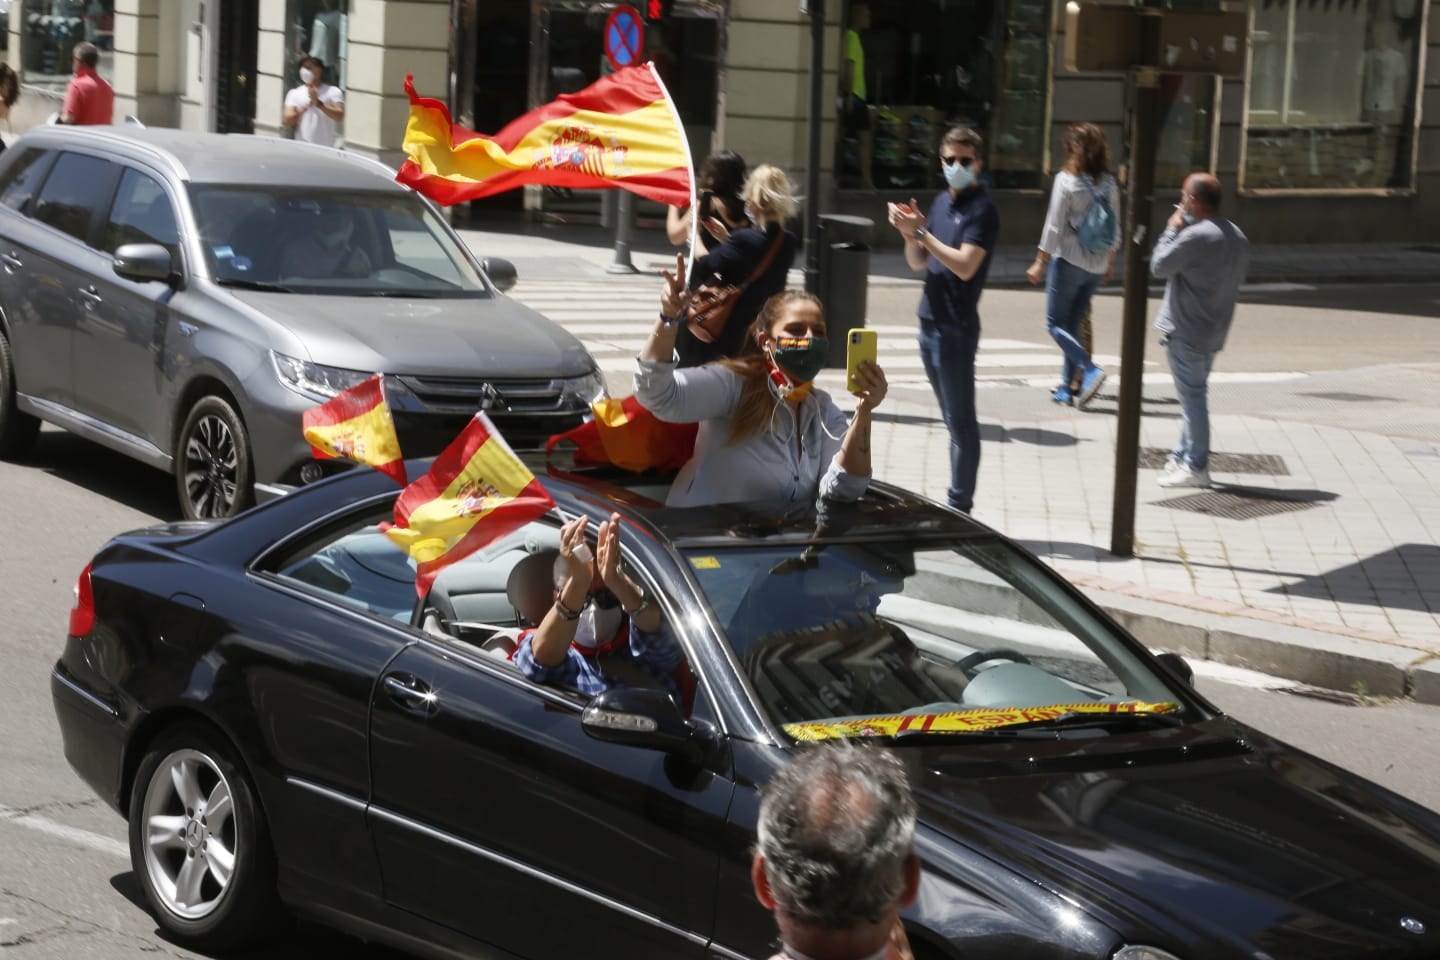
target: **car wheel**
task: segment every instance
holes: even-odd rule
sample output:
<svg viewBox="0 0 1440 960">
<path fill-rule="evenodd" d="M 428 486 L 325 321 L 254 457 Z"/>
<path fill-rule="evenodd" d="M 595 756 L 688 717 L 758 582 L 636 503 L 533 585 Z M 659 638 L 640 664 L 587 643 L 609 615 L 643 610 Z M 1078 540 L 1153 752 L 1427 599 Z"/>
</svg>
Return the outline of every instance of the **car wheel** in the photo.
<svg viewBox="0 0 1440 960">
<path fill-rule="evenodd" d="M 161 734 L 144 757 L 133 783 L 129 811 L 129 841 L 132 865 L 160 927 L 190 948 L 208 952 L 234 949 L 257 935 L 278 911 L 273 854 L 266 825 L 253 786 L 229 745 L 209 727 L 186 723 Z"/>
<path fill-rule="evenodd" d="M 13 458 L 23 455 L 33 444 L 41 424 L 38 418 L 20 411 L 17 407 L 12 355 L 9 343 L 4 333 L 0 331 L 0 458 Z"/>
<path fill-rule="evenodd" d="M 253 475 L 248 434 L 238 414 L 229 402 L 214 395 L 205 397 L 192 407 L 184 422 L 177 442 L 175 468 L 180 505 L 186 519 L 208 519 L 232 516 L 249 506 L 253 496 Z"/>
</svg>

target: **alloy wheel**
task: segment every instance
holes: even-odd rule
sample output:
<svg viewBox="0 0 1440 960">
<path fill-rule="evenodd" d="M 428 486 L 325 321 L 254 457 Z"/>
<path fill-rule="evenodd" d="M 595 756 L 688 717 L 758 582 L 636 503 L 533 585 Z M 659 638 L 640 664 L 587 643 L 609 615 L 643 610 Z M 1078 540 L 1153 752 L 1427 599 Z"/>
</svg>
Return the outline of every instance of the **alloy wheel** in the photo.
<svg viewBox="0 0 1440 960">
<path fill-rule="evenodd" d="M 239 454 L 236 439 L 227 422 L 218 414 L 209 414 L 196 421 L 185 442 L 183 464 L 186 494 L 196 516 L 202 518 L 223 518 L 231 513 L 237 499 L 239 466 Z"/>
<path fill-rule="evenodd" d="M 198 750 L 182 749 L 169 754 L 158 764 L 147 786 L 143 812 L 144 862 L 150 883 L 166 910 L 186 920 L 200 920 L 215 912 L 229 889 L 234 867 L 239 831 L 244 828 L 236 816 L 231 785 L 213 759 Z"/>
</svg>

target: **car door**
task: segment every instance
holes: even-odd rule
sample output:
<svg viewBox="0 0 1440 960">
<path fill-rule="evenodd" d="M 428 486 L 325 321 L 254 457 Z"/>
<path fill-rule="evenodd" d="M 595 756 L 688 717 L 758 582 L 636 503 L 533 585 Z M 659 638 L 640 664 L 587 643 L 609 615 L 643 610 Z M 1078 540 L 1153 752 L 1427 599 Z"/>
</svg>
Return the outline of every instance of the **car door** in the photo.
<svg viewBox="0 0 1440 960">
<path fill-rule="evenodd" d="M 56 158 L 57 152 L 31 147 L 20 152 L 7 168 L 0 190 L 0 308 L 15 359 L 16 386 L 20 394 L 68 404 L 70 398 L 69 339 L 62 324 L 42 322 L 47 315 L 70 311 L 69 297 L 52 287 L 34 287 L 35 249 L 42 244 L 49 230 L 30 218 L 32 202 Z M 55 298 L 63 299 L 64 307 L 54 305 Z"/>
<path fill-rule="evenodd" d="M 372 823 L 386 899 L 394 905 L 521 956 L 702 957 L 712 923 L 717 854 L 733 787 L 727 773 L 694 767 L 655 751 L 590 740 L 580 727 L 582 697 L 527 682 L 508 661 L 482 653 L 469 654 L 442 640 L 429 638 L 401 653 L 380 678 L 371 713 Z M 710 706 L 701 693 L 691 717 L 710 717 Z"/>
<path fill-rule="evenodd" d="M 84 297 L 77 319 L 73 353 L 76 406 L 80 411 L 168 451 L 170 446 L 163 421 L 170 389 L 164 381 L 167 346 L 173 346 L 175 301 L 185 299 L 172 285 L 160 281 L 140 282 L 123 279 L 108 268 L 92 278 L 95 295 Z M 111 256 L 126 243 L 157 243 L 169 249 L 178 275 L 182 270 L 178 229 L 174 203 L 157 177 L 134 167 L 124 167 L 99 240 L 102 253 Z"/>
</svg>

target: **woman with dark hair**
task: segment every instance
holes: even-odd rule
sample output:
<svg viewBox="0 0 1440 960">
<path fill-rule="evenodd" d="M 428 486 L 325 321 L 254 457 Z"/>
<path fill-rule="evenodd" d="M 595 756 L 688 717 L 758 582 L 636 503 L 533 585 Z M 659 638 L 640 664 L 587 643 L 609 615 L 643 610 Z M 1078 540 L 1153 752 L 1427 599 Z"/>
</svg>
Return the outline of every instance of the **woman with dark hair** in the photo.
<svg viewBox="0 0 1440 960">
<path fill-rule="evenodd" d="M 687 297 L 683 277 L 683 258 L 677 257 L 677 273 L 666 272 L 659 319 L 639 356 L 634 381 L 636 399 L 662 422 L 699 424 L 693 455 L 679 472 L 666 501 L 675 506 L 759 500 L 857 500 L 868 487 L 871 471 L 871 413 L 887 393 L 884 372 L 874 363 L 861 364 L 857 409 L 849 422 L 827 392 L 815 388 L 812 381 L 822 368 L 828 353 L 825 321 L 819 299 L 803 291 L 787 290 L 770 297 L 745 332 L 743 345 L 734 358 L 681 370 L 671 360 L 675 336 Z"/>
<path fill-rule="evenodd" d="M 7 64 L 0 62 L 0 118 L 8 118 L 11 107 L 18 100 L 20 93 L 19 79 L 16 71 Z M 0 140 L 0 152 L 4 151 L 6 145 L 2 137 Z"/>
<path fill-rule="evenodd" d="M 1081 122 L 1070 124 L 1064 136 L 1065 168 L 1055 175 L 1048 212 L 1035 260 L 1026 272 L 1032 285 L 1045 281 L 1047 330 L 1064 354 L 1061 383 L 1052 392 L 1053 401 L 1083 406 L 1095 395 L 1106 376 L 1077 337 L 1097 287 L 1112 276 L 1114 260 L 1120 241 L 1120 231 L 1114 226 L 1119 208 L 1118 186 L 1109 172 L 1109 149 L 1103 132 L 1096 124 Z M 1111 226 L 1104 244 L 1097 244 L 1096 215 L 1108 212 Z"/>
<path fill-rule="evenodd" d="M 743 157 L 730 149 L 709 154 L 696 177 L 699 194 L 697 202 L 700 218 L 696 256 L 702 256 L 726 240 L 732 230 L 748 226 L 752 223 L 744 210 L 744 201 L 741 196 L 747 175 L 747 166 Z M 690 239 L 692 209 L 670 207 L 667 211 L 667 237 L 675 246 L 684 246 Z"/>
</svg>

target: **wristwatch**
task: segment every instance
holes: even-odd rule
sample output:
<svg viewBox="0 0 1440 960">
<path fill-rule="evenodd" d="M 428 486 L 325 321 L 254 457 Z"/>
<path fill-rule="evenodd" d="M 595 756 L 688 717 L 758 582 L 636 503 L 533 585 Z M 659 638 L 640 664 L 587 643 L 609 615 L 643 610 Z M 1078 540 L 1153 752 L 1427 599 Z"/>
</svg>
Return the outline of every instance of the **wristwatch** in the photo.
<svg viewBox="0 0 1440 960">
<path fill-rule="evenodd" d="M 563 599 L 557 596 L 554 602 L 554 608 L 561 618 L 567 621 L 575 621 L 580 615 L 580 611 L 571 608 L 564 603 Z"/>
<path fill-rule="evenodd" d="M 922 241 L 924 237 L 928 236 L 929 232 L 923 227 L 917 227 L 913 233 L 913 239 L 918 243 Z"/>
<path fill-rule="evenodd" d="M 651 607 L 652 603 L 650 598 L 642 593 L 642 597 L 641 601 L 634 610 L 627 610 L 621 605 L 622 612 L 628 617 L 633 619 Z"/>
</svg>

